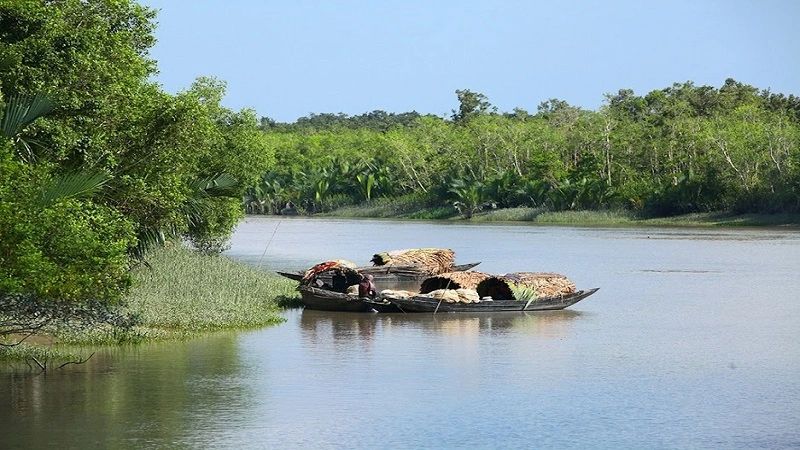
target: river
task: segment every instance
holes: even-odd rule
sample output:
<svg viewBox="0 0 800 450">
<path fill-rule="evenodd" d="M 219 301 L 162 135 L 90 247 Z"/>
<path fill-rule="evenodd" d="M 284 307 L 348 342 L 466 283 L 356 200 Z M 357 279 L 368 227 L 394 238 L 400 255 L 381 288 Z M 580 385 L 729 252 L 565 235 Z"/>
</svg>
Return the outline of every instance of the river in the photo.
<svg viewBox="0 0 800 450">
<path fill-rule="evenodd" d="M 254 331 L 215 334 L 185 342 L 151 344 L 100 351 L 87 364 L 39 375 L 21 371 L 0 372 L 0 448 L 68 447 L 401 448 L 798 448 L 800 439 L 800 232 L 788 230 L 758 229 L 583 228 L 512 225 L 250 217 L 239 226 L 227 255 L 267 269 L 297 269 L 328 258 L 345 258 L 365 264 L 376 250 L 433 246 L 453 248 L 460 262 L 482 261 L 480 270 L 494 272 L 528 270 L 564 272 L 581 288 L 601 287 L 600 292 L 565 311 L 541 313 L 388 315 L 288 310 L 285 324 Z"/>
</svg>

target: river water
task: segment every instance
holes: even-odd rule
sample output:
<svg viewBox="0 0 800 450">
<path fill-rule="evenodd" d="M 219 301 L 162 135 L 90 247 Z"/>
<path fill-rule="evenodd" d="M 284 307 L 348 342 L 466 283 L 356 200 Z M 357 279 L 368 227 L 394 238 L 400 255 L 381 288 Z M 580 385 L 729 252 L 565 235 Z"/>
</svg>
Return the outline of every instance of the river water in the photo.
<svg viewBox="0 0 800 450">
<path fill-rule="evenodd" d="M 334 256 L 366 264 L 374 251 L 423 246 L 451 247 L 461 262 L 483 261 L 479 269 L 491 272 L 554 271 L 566 274 L 581 288 L 601 287 L 600 292 L 565 311 L 540 313 L 401 315 L 287 311 L 287 323 L 255 331 L 216 334 L 185 342 L 135 346 L 98 352 L 87 364 L 38 375 L 21 370 L 0 372 L 0 448 L 50 447 L 415 448 L 800 448 L 800 232 L 764 229 L 583 228 L 385 221 L 249 218 L 237 229 L 229 255 L 268 270 L 300 268 Z"/>
</svg>

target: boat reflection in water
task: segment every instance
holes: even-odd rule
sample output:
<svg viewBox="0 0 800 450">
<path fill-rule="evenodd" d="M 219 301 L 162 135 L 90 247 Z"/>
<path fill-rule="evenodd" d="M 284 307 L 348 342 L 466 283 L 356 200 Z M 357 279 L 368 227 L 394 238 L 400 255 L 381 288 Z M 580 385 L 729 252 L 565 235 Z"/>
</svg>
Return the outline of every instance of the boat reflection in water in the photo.
<svg viewBox="0 0 800 450">
<path fill-rule="evenodd" d="M 573 310 L 530 312 L 464 313 L 418 314 L 364 314 L 307 310 L 301 312 L 300 322 L 304 338 L 316 344 L 329 343 L 351 346 L 354 340 L 361 340 L 366 345 L 374 338 L 391 333 L 423 332 L 427 336 L 438 334 L 445 337 L 450 336 L 462 338 L 477 337 L 482 334 L 500 335 L 509 333 L 529 335 L 533 335 L 543 338 L 561 338 L 566 336 L 573 321 L 581 317 L 584 313 Z"/>
</svg>

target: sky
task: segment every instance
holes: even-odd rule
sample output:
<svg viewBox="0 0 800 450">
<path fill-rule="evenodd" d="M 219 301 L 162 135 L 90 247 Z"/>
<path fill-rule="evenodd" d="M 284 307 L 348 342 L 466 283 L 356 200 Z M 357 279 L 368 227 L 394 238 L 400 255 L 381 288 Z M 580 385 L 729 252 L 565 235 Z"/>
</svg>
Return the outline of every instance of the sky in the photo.
<svg viewBox="0 0 800 450">
<path fill-rule="evenodd" d="M 233 109 L 252 108 L 260 115 L 288 123 L 309 113 L 338 112 L 358 114 L 378 109 L 393 112 L 413 111 L 447 116 L 457 105 L 455 89 L 468 89 L 482 93 L 503 112 L 519 107 L 532 111 L 543 101 L 555 97 L 584 108 L 597 109 L 607 94 L 626 87 L 640 94 L 689 80 L 701 85 L 721 86 L 726 77 L 784 94 L 800 95 L 800 0 L 691 0 L 653 1 L 631 0 L 514 1 L 434 0 L 313 1 L 303 0 L 266 1 L 250 0 L 140 0 L 158 11 L 157 42 L 150 55 L 159 62 L 157 80 L 169 93 L 187 89 L 197 76 L 215 76 L 227 82 L 228 90 L 223 104 Z"/>
</svg>

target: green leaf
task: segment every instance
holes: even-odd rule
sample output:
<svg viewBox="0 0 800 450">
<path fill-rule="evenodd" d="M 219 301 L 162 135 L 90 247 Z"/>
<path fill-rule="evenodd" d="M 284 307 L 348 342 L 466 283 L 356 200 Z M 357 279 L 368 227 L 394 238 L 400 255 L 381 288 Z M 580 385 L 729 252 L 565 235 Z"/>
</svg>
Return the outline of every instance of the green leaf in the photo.
<svg viewBox="0 0 800 450">
<path fill-rule="evenodd" d="M 100 191 L 112 178 L 105 173 L 96 171 L 86 170 L 77 172 L 68 173 L 58 176 L 45 186 L 38 200 L 38 206 L 45 207 L 53 204 L 61 200 L 73 198 L 91 197 Z"/>
<path fill-rule="evenodd" d="M 6 103 L 2 119 L 0 119 L 0 131 L 6 138 L 13 139 L 35 120 L 49 113 L 53 110 L 54 106 L 51 101 L 41 94 L 37 94 L 32 97 L 28 96 L 18 95 L 11 97 Z"/>
<path fill-rule="evenodd" d="M 225 173 L 218 174 L 196 180 L 188 184 L 194 195 L 201 197 L 238 197 L 238 191 L 239 183 L 232 175 Z"/>
</svg>

